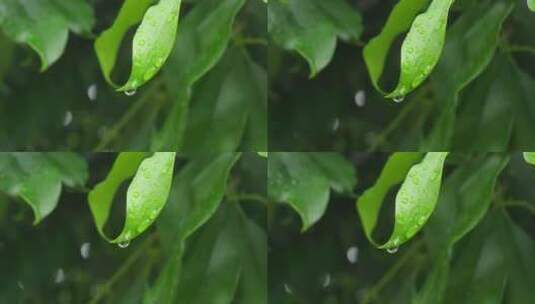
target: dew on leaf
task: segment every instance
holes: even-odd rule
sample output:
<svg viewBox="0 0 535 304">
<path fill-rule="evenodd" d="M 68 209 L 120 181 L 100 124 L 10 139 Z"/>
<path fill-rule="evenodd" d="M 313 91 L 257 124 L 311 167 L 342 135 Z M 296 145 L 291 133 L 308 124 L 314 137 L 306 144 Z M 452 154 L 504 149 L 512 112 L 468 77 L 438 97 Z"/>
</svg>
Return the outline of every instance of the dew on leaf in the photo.
<svg viewBox="0 0 535 304">
<path fill-rule="evenodd" d="M 328 272 L 324 277 L 322 283 L 322 287 L 325 288 L 329 287 L 331 283 L 331 276 Z"/>
<path fill-rule="evenodd" d="M 120 242 L 118 243 L 118 247 L 122 248 L 126 248 L 130 245 L 130 241 L 126 241 L 124 242 Z"/>
<path fill-rule="evenodd" d="M 56 272 L 54 278 L 54 283 L 57 284 L 61 284 L 65 279 L 65 273 L 63 269 L 61 268 L 59 268 Z"/>
<path fill-rule="evenodd" d="M 127 90 L 124 92 L 126 96 L 134 96 L 137 92 L 137 90 L 135 89 L 131 89 Z"/>
<path fill-rule="evenodd" d="M 393 101 L 397 103 L 399 103 L 403 101 L 404 101 L 405 97 L 406 96 L 397 96 L 393 98 Z"/>
</svg>

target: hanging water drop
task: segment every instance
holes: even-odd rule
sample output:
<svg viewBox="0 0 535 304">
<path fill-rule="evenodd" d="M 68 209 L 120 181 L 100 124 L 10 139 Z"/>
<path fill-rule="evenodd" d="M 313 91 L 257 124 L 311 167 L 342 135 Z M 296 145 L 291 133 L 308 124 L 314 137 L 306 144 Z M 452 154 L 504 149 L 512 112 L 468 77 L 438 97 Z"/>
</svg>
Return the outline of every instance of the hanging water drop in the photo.
<svg viewBox="0 0 535 304">
<path fill-rule="evenodd" d="M 397 96 L 393 98 L 393 101 L 397 103 L 399 103 L 403 101 L 404 101 L 405 97 L 406 96 Z"/>
<path fill-rule="evenodd" d="M 339 130 L 338 129 L 340 128 L 340 120 L 341 119 L 337 118 L 333 121 L 332 129 L 334 133 L 335 132 Z"/>
<path fill-rule="evenodd" d="M 124 92 L 126 96 L 130 96 L 129 97 L 134 95 L 138 92 L 137 91 L 136 89 L 131 89 L 127 90 Z"/>
<path fill-rule="evenodd" d="M 118 245 L 120 248 L 127 248 L 129 246 L 130 242 L 131 241 L 127 241 L 123 242 L 119 242 Z"/>
<path fill-rule="evenodd" d="M 389 254 L 393 254 L 397 253 L 399 248 L 397 247 L 393 247 L 395 248 L 389 248 L 386 250 Z"/>
<path fill-rule="evenodd" d="M 331 282 L 331 276 L 328 272 L 324 277 L 323 279 L 322 286 L 324 288 L 326 288 L 330 286 Z"/>
<path fill-rule="evenodd" d="M 94 101 L 97 99 L 98 93 L 98 89 L 96 84 L 92 84 L 88 87 L 87 91 L 87 95 L 89 99 L 89 100 Z"/>
</svg>

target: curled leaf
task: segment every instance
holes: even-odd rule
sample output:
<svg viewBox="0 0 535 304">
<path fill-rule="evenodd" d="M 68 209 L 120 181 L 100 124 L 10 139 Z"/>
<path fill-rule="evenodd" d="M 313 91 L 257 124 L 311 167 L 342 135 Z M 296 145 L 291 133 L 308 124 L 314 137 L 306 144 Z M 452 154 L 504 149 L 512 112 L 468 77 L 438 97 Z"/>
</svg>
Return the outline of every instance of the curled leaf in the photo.
<svg viewBox="0 0 535 304">
<path fill-rule="evenodd" d="M 448 154 L 447 152 L 429 152 L 419 164 L 414 164 L 420 159 L 420 153 L 395 153 L 388 160 L 376 184 L 365 192 L 357 202 L 357 209 L 363 225 L 365 233 L 369 240 L 379 248 L 388 249 L 396 248 L 410 239 L 421 229 L 435 208 L 440 190 L 444 162 Z M 376 226 L 380 208 L 386 195 L 390 189 L 402 181 L 404 181 L 396 196 L 395 203 L 395 219 L 394 230 L 388 241 L 383 244 L 379 244 L 372 238 L 372 232 Z"/>
<path fill-rule="evenodd" d="M 364 58 L 374 86 L 388 98 L 399 100 L 416 88 L 427 78 L 439 60 L 444 44 L 447 20 L 453 0 L 433 0 L 425 13 L 416 16 L 427 4 L 428 0 L 401 0 L 393 10 L 382 32 L 370 41 L 364 50 Z M 391 92 L 385 92 L 378 83 L 383 71 L 387 55 L 392 43 L 397 36 L 410 28 L 401 48 L 401 74 L 396 88 Z"/>
<path fill-rule="evenodd" d="M 120 154 L 106 179 L 95 187 L 89 194 L 88 198 L 90 207 L 99 233 L 108 241 L 114 243 L 123 243 L 131 240 L 140 234 L 152 224 L 166 203 L 170 191 L 176 152 L 157 152 L 151 157 L 144 159 L 146 153 L 133 153 L 125 152 Z M 103 231 L 104 226 L 107 221 L 113 199 L 118 188 L 123 182 L 134 175 L 134 177 L 127 190 L 126 218 L 124 227 L 120 235 L 113 239 L 109 238 Z"/>
<path fill-rule="evenodd" d="M 95 42 L 95 48 L 105 79 L 111 84 L 118 87 L 110 77 L 115 64 L 121 42 L 128 29 L 142 20 L 133 38 L 132 57 L 132 70 L 128 81 L 117 89 L 121 91 L 134 91 L 156 75 L 170 54 L 175 44 L 181 0 L 161 0 L 155 5 L 146 10 L 154 2 L 150 0 L 129 0 L 124 3 L 114 24 L 107 30 L 103 32 Z"/>
</svg>

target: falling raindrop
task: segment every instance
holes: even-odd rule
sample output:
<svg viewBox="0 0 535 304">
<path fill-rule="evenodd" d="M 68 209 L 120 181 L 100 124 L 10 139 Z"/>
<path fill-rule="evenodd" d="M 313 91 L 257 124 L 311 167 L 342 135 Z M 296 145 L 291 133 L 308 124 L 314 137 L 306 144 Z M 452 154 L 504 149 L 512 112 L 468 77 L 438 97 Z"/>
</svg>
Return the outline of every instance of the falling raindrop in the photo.
<svg viewBox="0 0 535 304">
<path fill-rule="evenodd" d="M 137 90 L 135 89 L 131 89 L 127 90 L 124 92 L 126 96 L 132 96 L 136 94 Z"/>
<path fill-rule="evenodd" d="M 330 286 L 331 282 L 331 276 L 328 272 L 324 277 L 323 279 L 322 286 L 324 288 L 326 288 Z"/>
<path fill-rule="evenodd" d="M 340 120 L 341 119 L 337 118 L 333 121 L 332 129 L 334 133 L 335 132 L 339 130 L 338 129 L 340 128 Z"/>
<path fill-rule="evenodd" d="M 73 119 L 73 115 L 71 111 L 67 111 L 64 116 L 63 122 L 63 126 L 66 127 L 71 124 L 71 123 Z"/>
<path fill-rule="evenodd" d="M 359 107 L 364 107 L 366 103 L 366 93 L 364 90 L 360 90 L 356 92 L 354 99 L 355 104 Z"/>
<path fill-rule="evenodd" d="M 284 283 L 284 289 L 287 294 L 291 294 L 292 296 L 293 292 L 293 291 L 290 286 L 286 283 Z"/>
<path fill-rule="evenodd" d="M 124 248 L 128 247 L 130 243 L 129 241 L 124 241 L 126 242 L 122 242 L 118 243 L 118 245 L 120 248 Z"/>
<path fill-rule="evenodd" d="M 17 281 L 17 286 L 21 289 L 23 290 L 25 288 L 22 282 L 21 281 Z"/>
<path fill-rule="evenodd" d="M 54 283 L 57 284 L 61 284 L 65 279 L 65 273 L 63 269 L 61 268 L 59 268 L 56 272 L 54 278 Z"/>
<path fill-rule="evenodd" d="M 83 259 L 88 259 L 90 255 L 91 246 L 92 245 L 88 242 L 85 243 L 84 242 L 80 248 L 80 253 Z"/>
<path fill-rule="evenodd" d="M 399 248 L 397 247 L 393 247 L 395 248 L 389 248 L 386 250 L 389 254 L 393 254 L 397 253 Z"/>
<path fill-rule="evenodd" d="M 359 252 L 358 247 L 354 246 L 353 246 L 349 248 L 346 253 L 346 256 L 348 260 L 351 264 L 355 264 L 358 260 L 358 256 Z"/>
<path fill-rule="evenodd" d="M 89 99 L 89 100 L 94 101 L 97 99 L 98 93 L 98 89 L 96 84 L 92 84 L 88 87 L 87 91 L 87 95 Z"/>
</svg>

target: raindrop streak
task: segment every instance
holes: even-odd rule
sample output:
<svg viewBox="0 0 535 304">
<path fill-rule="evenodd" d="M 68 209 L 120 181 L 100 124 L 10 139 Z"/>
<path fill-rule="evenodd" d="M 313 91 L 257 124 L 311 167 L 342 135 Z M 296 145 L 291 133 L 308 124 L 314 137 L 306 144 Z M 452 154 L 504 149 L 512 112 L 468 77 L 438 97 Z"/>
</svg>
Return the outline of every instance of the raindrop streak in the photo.
<svg viewBox="0 0 535 304">
<path fill-rule="evenodd" d="M 333 132 L 336 132 L 340 127 L 340 119 L 338 118 L 336 118 L 333 123 L 332 128 Z"/>
<path fill-rule="evenodd" d="M 91 245 L 90 243 L 86 242 L 85 244 L 84 242 L 80 248 L 80 253 L 83 259 L 88 259 L 90 255 Z"/>
<path fill-rule="evenodd" d="M 124 242 L 117 243 L 119 244 L 117 245 L 121 248 L 125 248 L 129 246 L 130 242 L 128 241 Z"/>
<path fill-rule="evenodd" d="M 358 247 L 354 246 L 353 246 L 349 248 L 346 253 L 346 256 L 348 260 L 351 264 L 355 264 L 358 260 L 358 253 L 359 255 Z"/>
<path fill-rule="evenodd" d="M 399 248 L 397 247 L 393 247 L 395 248 L 389 248 L 386 250 L 389 254 L 393 254 L 397 253 Z"/>
<path fill-rule="evenodd" d="M 63 121 L 63 126 L 66 127 L 71 124 L 71 123 L 73 119 L 73 115 L 71 111 L 67 111 L 65 114 Z"/>
<path fill-rule="evenodd" d="M 98 93 L 98 89 L 96 84 L 93 84 L 89 86 L 87 90 L 87 95 L 89 99 L 89 100 L 94 101 L 97 99 Z"/>
<path fill-rule="evenodd" d="M 59 284 L 62 283 L 65 279 L 65 273 L 63 269 L 61 268 L 59 268 L 56 273 L 54 278 L 54 282 L 55 284 Z"/>
<path fill-rule="evenodd" d="M 366 103 L 366 93 L 364 90 L 360 90 L 356 92 L 354 99 L 355 104 L 359 107 L 364 107 Z"/>
<path fill-rule="evenodd" d="M 126 96 L 132 96 L 136 94 L 137 90 L 135 89 L 130 89 L 132 90 L 127 90 L 124 92 Z"/>
<path fill-rule="evenodd" d="M 286 283 L 284 283 L 284 289 L 286 293 L 293 295 L 293 291 L 290 286 Z"/>
<path fill-rule="evenodd" d="M 329 287 L 331 283 L 331 276 L 328 272 L 323 279 L 322 287 L 325 288 Z"/>
</svg>

